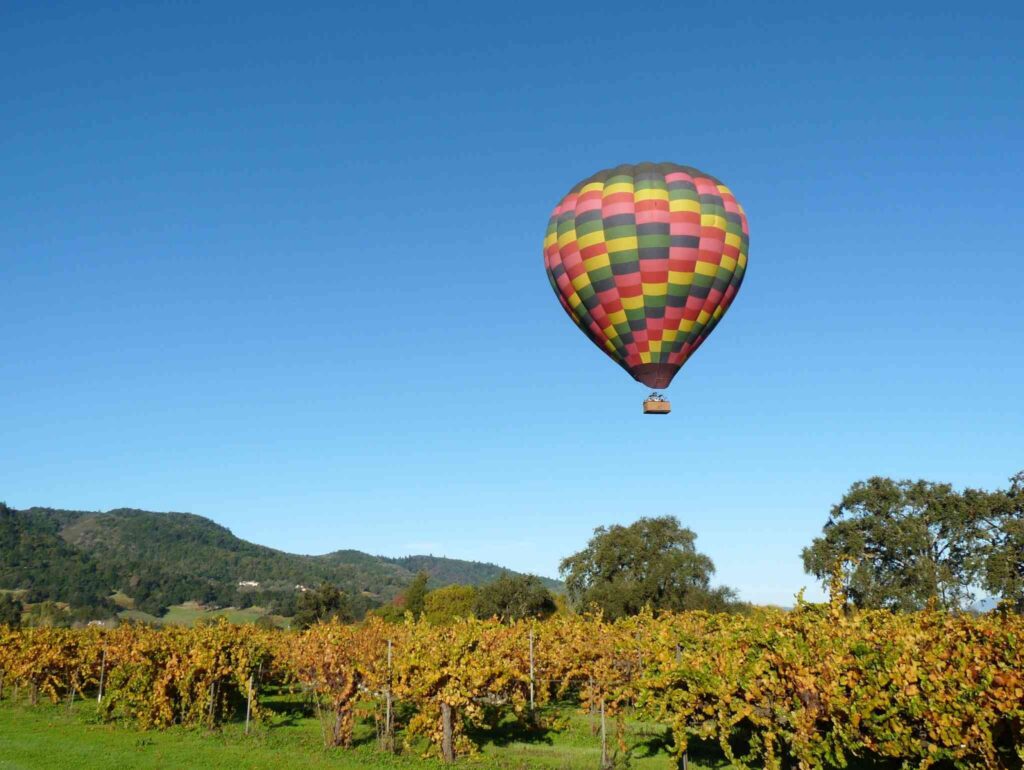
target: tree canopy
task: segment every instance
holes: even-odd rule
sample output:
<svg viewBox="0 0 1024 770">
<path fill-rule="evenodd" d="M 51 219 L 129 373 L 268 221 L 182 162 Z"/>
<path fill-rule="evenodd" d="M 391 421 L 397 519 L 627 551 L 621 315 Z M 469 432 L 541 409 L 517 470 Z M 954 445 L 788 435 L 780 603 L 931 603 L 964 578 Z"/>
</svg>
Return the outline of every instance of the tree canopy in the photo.
<svg viewBox="0 0 1024 770">
<path fill-rule="evenodd" d="M 404 610 L 412 613 L 414 618 L 417 619 L 421 616 L 424 610 L 425 600 L 428 593 L 427 585 L 429 580 L 429 575 L 424 571 L 420 571 L 414 578 L 404 593 Z"/>
<path fill-rule="evenodd" d="M 22 603 L 17 599 L 7 593 L 2 593 L 0 596 L 0 627 L 5 625 L 11 628 L 18 628 L 21 623 L 23 608 Z"/>
<path fill-rule="evenodd" d="M 903 610 L 923 609 L 932 600 L 945 609 L 964 609 L 974 600 L 977 589 L 984 589 L 1022 610 L 1024 600 L 1024 473 L 1013 476 L 1009 489 L 992 492 L 969 488 L 959 492 L 949 484 L 875 477 L 853 484 L 839 503 L 834 506 L 820 536 L 802 552 L 805 570 L 826 583 L 838 572 L 848 598 L 858 607 Z"/>
<path fill-rule="evenodd" d="M 642 518 L 628 526 L 616 525 L 596 528 L 585 549 L 564 559 L 560 567 L 570 599 L 576 609 L 584 610 L 596 605 L 609 619 L 636 614 L 646 606 L 655 610 L 730 609 L 735 597 L 730 589 L 709 587 L 714 566 L 710 558 L 695 549 L 695 533 L 682 526 L 674 516 Z"/>
<path fill-rule="evenodd" d="M 474 607 L 477 597 L 477 589 L 470 585 L 450 585 L 428 592 L 425 597 L 423 617 L 429 622 L 437 624 L 450 622 L 456 618 L 466 618 L 474 616 Z"/>
<path fill-rule="evenodd" d="M 315 589 L 305 591 L 299 596 L 295 614 L 292 619 L 292 627 L 303 629 L 315 624 L 328 621 L 335 618 L 344 622 L 353 620 L 350 602 L 346 594 L 335 586 L 327 583 L 323 583 Z"/>
<path fill-rule="evenodd" d="M 980 515 L 981 545 L 980 550 L 982 586 L 1018 612 L 1024 612 L 1024 470 L 1011 478 L 1009 488 L 989 495 Z"/>
<path fill-rule="evenodd" d="M 542 618 L 553 614 L 556 609 L 554 597 L 538 578 L 532 575 L 514 575 L 506 573 L 495 580 L 481 586 L 477 589 L 474 610 L 476 616 L 480 618 L 496 617 L 503 622 L 509 622 L 520 619 L 532 617 Z"/>
</svg>

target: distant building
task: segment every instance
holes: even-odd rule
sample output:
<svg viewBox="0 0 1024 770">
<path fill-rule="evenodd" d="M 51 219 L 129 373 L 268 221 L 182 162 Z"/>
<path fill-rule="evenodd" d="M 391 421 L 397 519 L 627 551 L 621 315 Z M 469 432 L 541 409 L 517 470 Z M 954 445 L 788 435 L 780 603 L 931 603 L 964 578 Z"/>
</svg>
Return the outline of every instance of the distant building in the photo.
<svg viewBox="0 0 1024 770">
<path fill-rule="evenodd" d="M 305 592 L 309 590 L 307 587 L 301 584 L 296 584 L 294 589 L 301 592 Z"/>
<path fill-rule="evenodd" d="M 246 580 L 244 581 L 239 581 L 238 584 L 239 587 L 259 587 L 259 581 Z"/>
</svg>

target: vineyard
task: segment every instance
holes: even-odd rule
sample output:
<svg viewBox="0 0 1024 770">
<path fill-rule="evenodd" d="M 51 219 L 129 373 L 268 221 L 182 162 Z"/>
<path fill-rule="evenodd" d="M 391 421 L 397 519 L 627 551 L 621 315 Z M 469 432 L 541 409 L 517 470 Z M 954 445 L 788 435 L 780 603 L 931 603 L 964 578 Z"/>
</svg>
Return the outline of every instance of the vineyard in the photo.
<svg viewBox="0 0 1024 770">
<path fill-rule="evenodd" d="M 685 767 L 688 747 L 713 743 L 733 767 L 841 767 L 860 759 L 918 767 L 1019 768 L 1024 762 L 1024 619 L 1014 614 L 954 615 L 936 611 L 902 614 L 852 611 L 837 604 L 801 605 L 791 612 L 760 610 L 749 616 L 704 613 L 644 614 L 611 623 L 598 616 L 565 616 L 507 624 L 469 619 L 442 626 L 410 621 L 396 626 L 375 618 L 360 625 L 322 624 L 300 633 L 226 624 L 161 629 L 124 625 L 117 628 L 0 630 L 0 698 L 26 703 L 95 700 L 100 719 L 152 730 L 177 725 L 211 729 L 236 721 L 255 731 L 267 715 L 267 700 L 284 691 L 302 698 L 319 718 L 324 745 L 343 753 L 349 748 L 356 724 L 371 724 L 381 753 L 427 752 L 448 763 L 477 752 L 481 735 L 503 723 L 525 733 L 563 729 L 548 707 L 553 701 L 569 702 L 592 722 L 601 766 L 611 767 L 628 759 L 623 730 L 627 718 L 654 721 L 670 731 L 672 752 L 679 767 Z"/>
</svg>

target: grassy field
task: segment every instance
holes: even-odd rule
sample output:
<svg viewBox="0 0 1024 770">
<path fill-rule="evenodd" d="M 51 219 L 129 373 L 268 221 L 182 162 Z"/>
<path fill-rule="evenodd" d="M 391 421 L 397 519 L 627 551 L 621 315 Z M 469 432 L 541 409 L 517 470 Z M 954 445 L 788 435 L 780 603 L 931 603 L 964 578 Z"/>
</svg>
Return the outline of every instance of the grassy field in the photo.
<svg viewBox="0 0 1024 770">
<path fill-rule="evenodd" d="M 156 625 L 174 625 L 193 626 L 199 619 L 212 620 L 223 618 L 232 623 L 239 624 L 254 623 L 267 612 L 259 607 L 252 607 L 245 609 L 230 607 L 214 610 L 208 610 L 194 602 L 170 606 L 166 614 L 160 618 L 133 608 L 133 602 L 122 594 L 115 594 L 112 598 L 117 605 L 124 608 L 117 615 L 122 620 L 134 620 Z M 288 627 L 288 620 L 280 616 L 271 615 L 270 617 L 278 627 Z"/>
<path fill-rule="evenodd" d="M 143 768 L 245 768 L 275 770 L 294 767 L 347 769 L 402 768 L 442 768 L 440 761 L 420 758 L 426 744 L 420 744 L 396 757 L 377 752 L 371 722 L 357 725 L 355 746 L 348 750 L 323 748 L 320 724 L 302 703 L 283 698 L 270 701 L 273 712 L 269 720 L 245 737 L 242 723 L 231 724 L 217 731 L 177 729 L 142 732 L 126 727 L 100 723 L 95 716 L 95 702 L 77 702 L 72 709 L 43 702 L 36 706 L 0 701 L 0 770 Z M 568 707 L 547 715 L 559 720 L 558 731 L 540 732 L 526 740 L 500 728 L 485 735 L 481 754 L 459 761 L 462 765 L 499 770 L 527 770 L 533 768 L 568 770 L 597 770 L 600 756 L 599 738 L 591 734 L 589 719 Z M 676 767 L 664 748 L 664 731 L 659 726 L 629 723 L 627 739 L 631 767 L 640 770 L 667 770 Z M 707 758 L 689 762 L 693 770 L 726 766 Z"/>
</svg>

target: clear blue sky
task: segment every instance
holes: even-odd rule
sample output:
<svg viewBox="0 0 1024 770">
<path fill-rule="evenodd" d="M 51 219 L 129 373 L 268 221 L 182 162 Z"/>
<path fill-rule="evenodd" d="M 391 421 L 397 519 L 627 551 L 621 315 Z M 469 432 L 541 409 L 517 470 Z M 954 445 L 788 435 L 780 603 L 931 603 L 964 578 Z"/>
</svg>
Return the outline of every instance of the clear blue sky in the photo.
<svg viewBox="0 0 1024 770">
<path fill-rule="evenodd" d="M 799 556 L 850 483 L 876 473 L 995 488 L 1023 466 L 1024 186 L 1024 12 L 1019 4 L 856 4 L 833 16 L 823 4 L 620 3 L 503 5 L 438 3 L 323 5 L 195 4 L 4 3 L 0 15 L 0 494 L 10 505 L 191 511 L 215 519 L 246 539 L 292 551 L 318 553 L 346 547 L 393 555 L 421 552 L 492 561 L 548 575 L 600 525 L 671 513 L 694 530 L 722 580 L 750 600 L 786 603 L 806 584 Z M 750 215 L 751 249 L 747 280 L 728 316 L 669 389 L 675 411 L 669 418 L 641 417 L 642 388 L 592 347 L 562 313 L 543 275 L 541 244 L 549 211 L 572 184 L 600 168 L 640 160 L 670 160 L 707 170 L 729 184 Z"/>
</svg>

